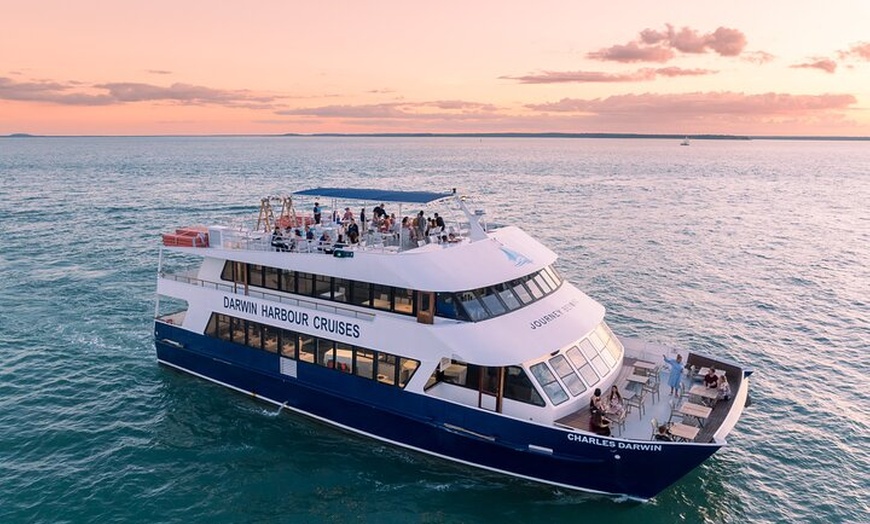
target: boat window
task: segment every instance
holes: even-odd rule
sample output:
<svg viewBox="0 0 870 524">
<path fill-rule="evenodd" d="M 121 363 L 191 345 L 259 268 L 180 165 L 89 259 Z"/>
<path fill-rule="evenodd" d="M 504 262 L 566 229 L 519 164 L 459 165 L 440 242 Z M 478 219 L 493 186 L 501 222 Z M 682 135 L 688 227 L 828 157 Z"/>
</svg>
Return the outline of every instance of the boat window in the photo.
<svg viewBox="0 0 870 524">
<path fill-rule="evenodd" d="M 315 363 L 315 358 L 316 347 L 315 337 L 308 335 L 300 334 L 298 351 L 299 353 L 299 360 L 304 362 Z"/>
<path fill-rule="evenodd" d="M 388 311 L 392 309 L 392 288 L 393 287 L 375 284 L 372 286 L 373 292 L 373 307 L 376 309 L 384 310 Z"/>
<path fill-rule="evenodd" d="M 332 300 L 339 302 L 347 302 L 349 298 L 350 281 L 346 279 L 338 278 L 333 278 L 333 293 Z"/>
<path fill-rule="evenodd" d="M 364 282 L 353 281 L 351 287 L 351 294 L 350 303 L 355 305 L 366 306 L 370 306 L 371 296 L 371 284 Z"/>
<path fill-rule="evenodd" d="M 249 264 L 248 266 L 249 270 L 248 283 L 252 286 L 260 287 L 264 287 L 264 268 L 262 265 L 254 264 Z"/>
<path fill-rule="evenodd" d="M 587 385 L 592 386 L 599 382 L 600 378 L 594 369 L 591 363 L 586 363 L 581 367 L 577 369 L 579 373 L 586 383 Z"/>
<path fill-rule="evenodd" d="M 404 388 L 416 371 L 419 365 L 418 361 L 411 359 L 401 358 L 399 359 L 400 365 L 400 369 L 399 386 Z"/>
<path fill-rule="evenodd" d="M 350 373 L 352 368 L 353 354 L 353 346 L 340 342 L 334 342 L 334 368 L 345 373 Z"/>
<path fill-rule="evenodd" d="M 296 292 L 295 277 L 295 273 L 291 270 L 282 270 L 281 278 L 280 283 L 280 290 L 285 292 L 294 293 Z"/>
<path fill-rule="evenodd" d="M 396 288 L 394 300 L 395 300 L 394 307 L 395 312 L 407 314 L 414 314 L 414 307 L 416 292 L 410 289 Z"/>
<path fill-rule="evenodd" d="M 235 264 L 231 261 L 227 260 L 225 263 L 221 273 L 221 279 L 228 281 L 235 281 L 234 274 L 234 270 Z"/>
<path fill-rule="evenodd" d="M 502 302 L 508 310 L 512 311 L 521 307 L 520 301 L 514 293 L 510 285 L 506 283 L 502 283 L 492 287 L 495 293 L 498 295 Z"/>
<path fill-rule="evenodd" d="M 524 305 L 528 304 L 534 301 L 534 297 L 532 296 L 528 289 L 524 284 L 522 279 L 518 279 L 511 282 L 511 285 L 513 290 Z"/>
<path fill-rule="evenodd" d="M 334 368 L 334 342 L 330 340 L 316 338 L 317 354 L 317 364 L 327 367 Z"/>
<path fill-rule="evenodd" d="M 551 289 L 551 290 L 555 290 L 559 287 L 557 283 L 550 274 L 547 270 L 547 268 L 545 268 L 539 272 L 539 276 L 543 278 Z"/>
<path fill-rule="evenodd" d="M 531 366 L 531 373 L 542 387 L 549 398 L 554 405 L 558 405 L 564 402 L 569 398 L 567 394 L 556 379 L 552 372 L 546 364 L 542 362 Z"/>
<path fill-rule="evenodd" d="M 576 345 L 569 348 L 566 352 L 566 354 L 573 365 L 578 369 L 586 364 L 586 360 L 580 352 Z"/>
<path fill-rule="evenodd" d="M 282 330 L 281 335 L 281 355 L 287 358 L 296 358 L 296 354 L 298 342 L 298 334 L 286 330 Z"/>
<path fill-rule="evenodd" d="M 585 391 L 586 387 L 575 373 L 573 369 L 563 355 L 557 355 L 549 359 L 550 364 L 562 380 L 562 381 L 574 397 Z"/>
<path fill-rule="evenodd" d="M 463 320 L 468 320 L 456 297 L 453 293 L 442 292 L 436 294 L 436 315 L 447 318 Z"/>
<path fill-rule="evenodd" d="M 314 282 L 313 296 L 316 298 L 321 298 L 331 300 L 332 298 L 332 281 L 331 277 L 322 275 L 315 275 Z"/>
<path fill-rule="evenodd" d="M 374 379 L 374 352 L 370 350 L 362 348 L 356 348 L 354 354 L 354 373 L 358 376 L 369 379 Z"/>
<path fill-rule="evenodd" d="M 396 376 L 397 372 L 396 363 L 396 356 L 379 352 L 377 359 L 377 367 L 376 369 L 378 382 L 392 385 L 396 383 Z"/>
<path fill-rule="evenodd" d="M 314 288 L 314 275 L 309 273 L 297 272 L 297 294 L 311 296 Z"/>
<path fill-rule="evenodd" d="M 492 286 L 481 293 L 481 299 L 483 302 L 485 307 L 489 312 L 491 316 L 501 315 L 507 311 L 506 307 L 501 302 L 498 296 L 498 293 Z"/>
<path fill-rule="evenodd" d="M 505 369 L 504 397 L 513 400 L 538 406 L 546 406 L 542 398 L 523 369 L 517 366 L 510 366 Z"/>
<path fill-rule="evenodd" d="M 245 339 L 244 320 L 236 317 L 230 317 L 230 341 L 236 343 L 245 344 L 246 340 Z"/>
<path fill-rule="evenodd" d="M 276 327 L 267 325 L 263 325 L 263 349 L 274 354 L 278 352 L 279 334 L 280 329 Z"/>
<path fill-rule="evenodd" d="M 469 291 L 465 292 L 460 295 L 460 300 L 463 308 L 467 313 L 472 321 L 485 320 L 488 316 L 487 312 L 480 301 L 478 300 L 477 293 L 478 289 L 474 291 Z"/>
<path fill-rule="evenodd" d="M 280 272 L 278 269 L 270 267 L 266 267 L 265 272 L 264 287 L 269 289 L 278 290 L 280 289 Z"/>
<path fill-rule="evenodd" d="M 593 366 L 600 376 L 605 376 L 609 368 L 608 368 L 606 364 L 599 355 L 591 360 Z"/>
<path fill-rule="evenodd" d="M 205 331 L 205 334 L 216 338 L 220 338 L 218 327 L 220 320 L 224 315 L 213 314 L 210 318 Z"/>
<path fill-rule="evenodd" d="M 538 272 L 533 278 L 534 282 L 538 284 L 545 295 L 553 291 L 554 288 L 548 283 L 541 272 Z"/>
<path fill-rule="evenodd" d="M 580 341 L 580 346 L 581 350 L 586 358 L 586 359 L 590 360 L 594 358 L 597 354 L 597 352 L 595 348 L 589 340 L 584 338 L 584 339 Z"/>
<path fill-rule="evenodd" d="M 531 277 L 524 277 L 524 283 L 534 298 L 535 301 L 543 297 L 545 293 L 544 293 Z"/>
<path fill-rule="evenodd" d="M 545 270 L 551 277 L 556 284 L 557 288 L 563 281 L 563 279 L 554 266 L 546 266 Z"/>
</svg>

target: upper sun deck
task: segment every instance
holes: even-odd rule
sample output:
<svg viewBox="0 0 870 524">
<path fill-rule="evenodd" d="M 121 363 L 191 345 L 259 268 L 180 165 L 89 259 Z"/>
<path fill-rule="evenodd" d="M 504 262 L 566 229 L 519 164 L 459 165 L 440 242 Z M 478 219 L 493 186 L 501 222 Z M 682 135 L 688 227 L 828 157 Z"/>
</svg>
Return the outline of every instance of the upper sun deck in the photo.
<svg viewBox="0 0 870 524">
<path fill-rule="evenodd" d="M 252 227 L 219 225 L 188 227 L 163 236 L 163 243 L 174 250 L 190 252 L 203 256 L 298 270 L 429 290 L 460 291 L 511 280 L 539 270 L 555 261 L 556 254 L 518 228 L 507 227 L 487 232 L 483 210 L 470 210 L 465 198 L 455 194 L 353 190 L 320 188 L 294 193 L 294 197 L 268 197 L 262 199 L 256 225 Z M 327 195 L 327 198 L 309 198 L 311 206 L 296 201 L 300 196 Z M 371 199 L 360 204 L 362 197 Z M 322 204 L 329 197 L 330 205 Z"/>
</svg>

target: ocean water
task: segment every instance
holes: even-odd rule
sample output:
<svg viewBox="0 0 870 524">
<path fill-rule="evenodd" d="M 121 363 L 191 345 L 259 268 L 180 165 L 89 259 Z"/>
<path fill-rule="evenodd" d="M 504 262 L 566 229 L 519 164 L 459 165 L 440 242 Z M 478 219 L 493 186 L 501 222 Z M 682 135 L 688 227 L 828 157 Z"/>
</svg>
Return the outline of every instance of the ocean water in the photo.
<svg viewBox="0 0 870 524">
<path fill-rule="evenodd" d="M 606 522 L 617 523 L 868 522 L 870 516 L 870 143 L 695 140 L 689 148 L 670 140 L 374 138 L 127 138 L 0 138 L 0 522 L 471 522 Z M 440 461 L 335 430 L 156 364 L 152 335 L 159 233 L 183 225 L 254 216 L 261 196 L 322 185 L 441 190 L 456 187 L 479 198 L 491 222 L 521 225 L 561 255 L 557 266 L 565 276 L 606 306 L 615 332 L 729 357 L 755 367 L 752 402 L 721 452 L 650 502 L 642 504 L 556 489 Z"/>
</svg>

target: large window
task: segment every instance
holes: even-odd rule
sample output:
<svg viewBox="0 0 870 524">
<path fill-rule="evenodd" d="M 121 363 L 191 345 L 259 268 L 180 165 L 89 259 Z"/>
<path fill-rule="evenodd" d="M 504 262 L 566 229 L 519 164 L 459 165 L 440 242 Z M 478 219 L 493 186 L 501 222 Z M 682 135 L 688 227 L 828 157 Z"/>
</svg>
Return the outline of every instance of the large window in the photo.
<svg viewBox="0 0 870 524">
<path fill-rule="evenodd" d="M 250 286 L 301 295 L 412 316 L 416 315 L 416 299 L 418 291 L 414 290 L 346 279 L 249 264 L 227 261 L 220 276 L 224 281 L 247 282 Z M 563 281 L 553 267 L 547 267 L 535 273 L 509 282 L 460 292 L 436 292 L 436 316 L 464 321 L 481 321 L 516 310 L 555 291 Z M 609 337 L 605 327 L 597 333 L 605 346 Z M 617 348 L 609 348 L 612 357 L 616 359 Z M 610 364 L 610 357 L 602 356 Z"/>
<path fill-rule="evenodd" d="M 542 387 L 549 398 L 554 405 L 558 405 L 568 400 L 568 396 L 546 363 L 541 362 L 532 366 L 530 369 L 535 378 Z"/>
<path fill-rule="evenodd" d="M 314 364 L 384 384 L 405 388 L 419 366 L 419 361 L 344 343 L 299 333 L 269 325 L 221 314 L 212 314 L 206 327 L 205 335 L 270 353 L 280 353 L 281 357 Z"/>
</svg>

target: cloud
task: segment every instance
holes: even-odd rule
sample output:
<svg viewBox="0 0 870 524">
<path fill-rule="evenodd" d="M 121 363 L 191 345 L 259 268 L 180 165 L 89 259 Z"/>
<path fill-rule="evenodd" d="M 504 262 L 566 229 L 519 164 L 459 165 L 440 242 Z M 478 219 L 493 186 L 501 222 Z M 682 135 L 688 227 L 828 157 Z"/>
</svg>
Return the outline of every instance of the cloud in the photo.
<svg viewBox="0 0 870 524">
<path fill-rule="evenodd" d="M 676 56 L 675 50 L 687 54 L 700 54 L 712 51 L 722 56 L 739 56 L 743 51 L 747 43 L 746 35 L 737 29 L 722 27 L 717 28 L 713 33 L 701 34 L 697 30 L 686 27 L 676 30 L 668 23 L 663 31 L 647 28 L 640 32 L 638 39 L 623 45 L 616 45 L 586 54 L 587 57 L 596 60 L 622 62 L 666 62 Z"/>
<path fill-rule="evenodd" d="M 149 74 L 162 75 L 168 75 L 172 74 L 172 72 L 167 70 L 157 70 L 151 69 L 153 70 L 146 70 Z"/>
<path fill-rule="evenodd" d="M 63 105 L 96 106 L 141 102 L 167 102 L 194 105 L 217 105 L 232 107 L 269 108 L 279 97 L 268 95 L 255 95 L 245 90 L 223 90 L 187 84 L 176 83 L 166 87 L 142 83 L 120 82 L 88 85 L 81 82 L 71 81 L 63 83 L 49 80 L 19 82 L 7 77 L 0 77 L 0 100 L 8 100 L 51 103 Z"/>
<path fill-rule="evenodd" d="M 335 118 L 366 119 L 377 118 L 381 119 L 428 118 L 434 117 L 449 118 L 478 117 L 496 112 L 498 108 L 490 104 L 456 100 L 442 100 L 440 101 L 408 102 L 395 102 L 376 104 L 350 105 L 333 105 L 314 107 L 288 109 L 275 111 L 276 114 L 286 116 L 306 116 L 326 118 Z M 444 113 L 433 112 L 432 109 L 448 112 Z"/>
<path fill-rule="evenodd" d="M 773 55 L 764 51 L 752 51 L 748 52 L 742 53 L 741 58 L 743 61 L 756 64 L 761 65 L 768 63 L 774 60 L 776 57 Z"/>
<path fill-rule="evenodd" d="M 849 94 L 798 95 L 779 93 L 771 93 L 750 95 L 732 92 L 697 92 L 682 94 L 659 94 L 619 95 L 601 99 L 576 99 L 564 98 L 556 102 L 541 104 L 530 104 L 525 107 L 535 111 L 562 113 L 572 113 L 602 115 L 631 115 L 635 118 L 652 115 L 690 116 L 696 118 L 714 115 L 733 117 L 743 115 L 772 117 L 777 116 L 805 116 L 833 111 L 842 111 L 857 103 L 857 99 Z"/>
<path fill-rule="evenodd" d="M 699 76 L 717 73 L 716 71 L 704 69 L 687 69 L 676 67 L 667 67 L 665 68 L 644 68 L 633 72 L 621 73 L 610 73 L 590 71 L 557 72 L 551 71 L 546 71 L 539 74 L 533 74 L 515 77 L 509 76 L 499 77 L 503 79 L 517 80 L 519 83 L 528 84 L 580 83 L 609 83 L 650 81 L 655 80 L 657 76 L 673 77 L 684 76 Z"/>
<path fill-rule="evenodd" d="M 664 63 L 675 57 L 675 54 L 673 50 L 660 46 L 651 46 L 643 47 L 635 41 L 624 45 L 616 45 L 597 51 L 591 52 L 586 55 L 589 58 L 602 61 L 613 61 L 622 63 L 643 62 L 653 62 Z"/>
<path fill-rule="evenodd" d="M 836 71 L 837 63 L 831 59 L 823 58 L 815 58 L 810 62 L 796 64 L 789 66 L 792 68 L 799 68 L 818 69 L 826 72 L 832 74 Z"/>
<path fill-rule="evenodd" d="M 842 59 L 856 59 L 866 61 L 870 61 L 870 42 L 861 42 L 854 44 L 847 50 L 838 52 L 838 56 Z"/>
</svg>

